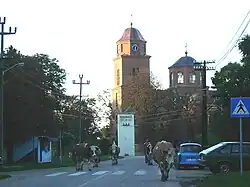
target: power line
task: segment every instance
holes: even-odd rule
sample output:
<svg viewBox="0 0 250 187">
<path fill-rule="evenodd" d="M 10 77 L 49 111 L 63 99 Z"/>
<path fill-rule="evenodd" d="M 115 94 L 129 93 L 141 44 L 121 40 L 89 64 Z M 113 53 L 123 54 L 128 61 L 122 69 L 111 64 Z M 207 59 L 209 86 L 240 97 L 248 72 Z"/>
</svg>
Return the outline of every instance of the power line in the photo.
<svg viewBox="0 0 250 187">
<path fill-rule="evenodd" d="M 248 12 L 241 23 L 236 32 L 226 47 L 223 51 L 225 51 L 229 46 L 236 36 L 239 31 L 242 27 L 244 23 L 250 12 L 250 9 Z M 224 56 L 223 54 L 222 56 Z"/>
<path fill-rule="evenodd" d="M 241 37 L 242 37 L 250 22 L 250 17 L 248 21 L 247 22 L 247 23 L 241 33 L 238 37 L 236 41 L 228 51 L 218 60 L 215 66 L 216 67 L 224 61 L 222 60 L 225 60 L 228 56 L 238 44 L 241 39 Z M 249 12 L 247 15 L 248 17 Z M 245 20 L 244 18 L 243 22 Z"/>
</svg>

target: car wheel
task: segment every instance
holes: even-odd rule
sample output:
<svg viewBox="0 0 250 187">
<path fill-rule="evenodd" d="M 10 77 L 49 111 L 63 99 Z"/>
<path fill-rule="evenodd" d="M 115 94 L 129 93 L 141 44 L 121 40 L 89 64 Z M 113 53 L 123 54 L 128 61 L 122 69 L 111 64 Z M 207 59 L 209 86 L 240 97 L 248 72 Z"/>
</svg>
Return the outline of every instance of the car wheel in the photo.
<svg viewBox="0 0 250 187">
<path fill-rule="evenodd" d="M 229 173 L 231 171 L 231 167 L 230 163 L 224 162 L 223 163 L 219 163 L 218 167 L 219 165 L 219 169 L 220 173 Z"/>
</svg>

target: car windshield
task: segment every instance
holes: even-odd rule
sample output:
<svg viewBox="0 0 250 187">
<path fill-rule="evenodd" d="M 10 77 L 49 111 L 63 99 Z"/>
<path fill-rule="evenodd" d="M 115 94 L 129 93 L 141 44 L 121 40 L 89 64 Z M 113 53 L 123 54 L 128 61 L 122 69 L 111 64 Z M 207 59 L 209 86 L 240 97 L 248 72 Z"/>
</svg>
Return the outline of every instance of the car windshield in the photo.
<svg viewBox="0 0 250 187">
<path fill-rule="evenodd" d="M 220 147 L 224 145 L 224 143 L 220 143 L 215 145 L 211 147 L 209 147 L 209 148 L 202 151 L 201 152 L 201 153 L 206 154 L 214 150 L 219 148 Z"/>
<path fill-rule="evenodd" d="M 183 145 L 182 147 L 181 145 L 180 152 L 184 152 L 199 153 L 201 151 L 201 147 L 197 145 Z"/>
</svg>

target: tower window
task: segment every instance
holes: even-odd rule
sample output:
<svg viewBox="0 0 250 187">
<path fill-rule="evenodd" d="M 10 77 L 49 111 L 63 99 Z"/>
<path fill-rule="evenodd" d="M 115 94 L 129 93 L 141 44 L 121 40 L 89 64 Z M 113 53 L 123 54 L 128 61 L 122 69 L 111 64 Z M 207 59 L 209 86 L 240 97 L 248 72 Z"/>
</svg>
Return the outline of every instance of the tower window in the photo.
<svg viewBox="0 0 250 187">
<path fill-rule="evenodd" d="M 174 77 L 173 76 L 173 72 L 171 72 L 170 75 L 170 87 L 173 86 L 173 81 Z"/>
<path fill-rule="evenodd" d="M 202 72 L 200 72 L 200 84 L 202 84 Z"/>
<path fill-rule="evenodd" d="M 117 45 L 117 54 L 119 54 L 119 45 Z"/>
<path fill-rule="evenodd" d="M 184 77 L 183 72 L 178 72 L 177 75 L 177 83 L 179 84 L 183 84 L 184 82 Z"/>
<path fill-rule="evenodd" d="M 121 52 L 123 52 L 123 44 L 121 44 Z"/>
<path fill-rule="evenodd" d="M 146 55 L 146 44 L 143 44 L 144 55 L 145 53 Z"/>
<path fill-rule="evenodd" d="M 196 82 L 196 76 L 194 72 L 191 72 L 189 75 L 189 82 L 193 84 L 194 83 Z"/>
<path fill-rule="evenodd" d="M 117 69 L 117 73 L 116 77 L 117 75 L 116 80 L 117 86 L 120 85 L 120 71 L 121 70 Z"/>
<path fill-rule="evenodd" d="M 137 73 L 139 73 L 139 68 L 137 68 Z"/>
<path fill-rule="evenodd" d="M 115 103 L 116 107 L 117 109 L 118 107 L 118 93 L 116 93 Z"/>
</svg>

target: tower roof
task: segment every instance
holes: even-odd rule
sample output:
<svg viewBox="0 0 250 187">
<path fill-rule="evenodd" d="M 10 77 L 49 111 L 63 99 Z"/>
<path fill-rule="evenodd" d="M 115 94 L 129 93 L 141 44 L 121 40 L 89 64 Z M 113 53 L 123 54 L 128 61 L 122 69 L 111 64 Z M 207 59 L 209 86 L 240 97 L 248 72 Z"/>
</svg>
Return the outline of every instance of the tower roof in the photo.
<svg viewBox="0 0 250 187">
<path fill-rule="evenodd" d="M 123 41 L 127 40 L 136 41 L 142 41 L 146 42 L 146 41 L 143 37 L 139 30 L 135 28 L 132 27 L 132 23 L 131 22 L 131 27 L 130 27 L 126 29 L 125 30 L 122 36 L 118 41 Z"/>
<path fill-rule="evenodd" d="M 188 56 L 187 45 L 187 44 L 186 42 L 185 48 L 186 48 L 185 52 L 185 56 L 184 56 L 179 59 L 171 66 L 168 68 L 179 67 L 191 67 L 189 66 L 193 67 L 195 62 L 197 61 L 192 57 Z"/>
<path fill-rule="evenodd" d="M 187 56 L 182 57 L 178 60 L 171 66 L 168 68 L 177 67 L 186 67 L 191 66 L 193 67 L 195 62 L 197 61 L 192 57 L 185 55 Z"/>
</svg>

